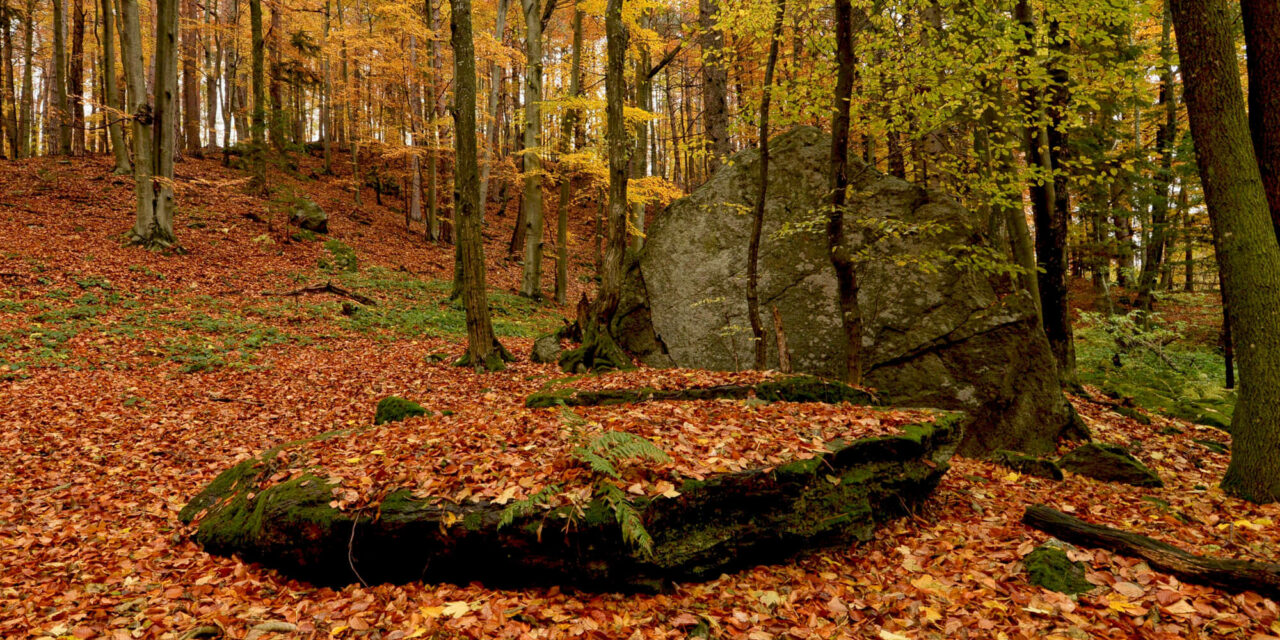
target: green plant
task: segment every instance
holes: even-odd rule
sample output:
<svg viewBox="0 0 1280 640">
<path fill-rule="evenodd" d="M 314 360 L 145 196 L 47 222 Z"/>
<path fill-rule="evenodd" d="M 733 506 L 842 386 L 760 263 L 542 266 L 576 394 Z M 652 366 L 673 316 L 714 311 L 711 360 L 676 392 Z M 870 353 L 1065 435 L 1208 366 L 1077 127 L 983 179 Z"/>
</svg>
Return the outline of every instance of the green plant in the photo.
<svg viewBox="0 0 1280 640">
<path fill-rule="evenodd" d="M 513 501 L 503 509 L 497 529 L 500 529 L 513 523 L 516 518 L 528 516 L 538 507 L 546 504 L 552 496 L 556 495 L 560 490 L 560 486 L 552 484 L 524 499 Z"/>
<path fill-rule="evenodd" d="M 643 524 L 639 511 L 628 499 L 625 493 L 617 486 L 607 482 L 599 484 L 598 493 L 603 500 L 609 505 L 621 530 L 624 541 L 648 556 L 653 554 L 653 539 Z"/>
<path fill-rule="evenodd" d="M 656 462 L 665 463 L 671 460 L 667 454 L 647 439 L 627 432 L 615 431 L 608 431 L 596 437 L 584 446 L 577 447 L 571 451 L 572 457 L 590 466 L 593 471 L 618 479 L 621 477 L 616 467 L 621 461 L 631 458 L 647 459 Z"/>
<path fill-rule="evenodd" d="M 330 239 L 323 243 L 328 255 L 322 256 L 319 261 L 319 268 L 333 272 L 349 272 L 353 273 L 359 271 L 359 262 L 358 257 L 353 249 L 338 239 Z"/>
</svg>

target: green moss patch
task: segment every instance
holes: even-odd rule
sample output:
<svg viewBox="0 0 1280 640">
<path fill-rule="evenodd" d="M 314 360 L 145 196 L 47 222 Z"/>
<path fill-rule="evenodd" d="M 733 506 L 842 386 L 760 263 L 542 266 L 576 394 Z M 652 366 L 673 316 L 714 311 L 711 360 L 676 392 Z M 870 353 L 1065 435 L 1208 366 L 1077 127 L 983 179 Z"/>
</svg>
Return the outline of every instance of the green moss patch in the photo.
<svg viewBox="0 0 1280 640">
<path fill-rule="evenodd" d="M 373 424 L 377 425 L 404 420 L 408 418 L 431 414 L 428 410 L 415 402 L 396 396 L 390 396 L 383 399 L 378 403 Z"/>
</svg>

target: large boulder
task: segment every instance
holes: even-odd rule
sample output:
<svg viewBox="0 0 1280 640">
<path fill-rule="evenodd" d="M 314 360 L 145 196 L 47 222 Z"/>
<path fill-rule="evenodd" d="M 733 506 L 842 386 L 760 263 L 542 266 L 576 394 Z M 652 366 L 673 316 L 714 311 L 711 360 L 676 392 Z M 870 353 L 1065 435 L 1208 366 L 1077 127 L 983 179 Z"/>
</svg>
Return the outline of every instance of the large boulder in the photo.
<svg viewBox="0 0 1280 640">
<path fill-rule="evenodd" d="M 892 403 L 962 409 L 974 416 L 960 451 L 977 456 L 999 449 L 1049 454 L 1058 436 L 1073 425 L 1072 414 L 1060 388 L 1048 342 L 1037 325 L 1034 301 L 995 266 L 1010 253 L 988 236 L 988 223 L 945 194 L 884 175 L 851 157 L 851 207 L 846 215 L 847 237 L 858 256 L 859 303 L 864 323 L 865 384 L 878 389 Z M 760 152 L 750 149 L 736 154 L 707 183 L 654 217 L 643 250 L 628 267 L 624 303 L 614 328 L 621 345 L 651 365 L 723 369 L 746 368 L 753 360 L 745 291 L 751 204 L 758 189 Z M 842 377 L 845 345 L 837 311 L 836 282 L 825 245 L 824 208 L 828 195 L 830 137 L 816 128 L 802 127 L 772 139 L 769 185 L 761 244 L 759 295 L 771 367 L 778 363 L 770 308 L 778 307 L 795 371 Z"/>
</svg>

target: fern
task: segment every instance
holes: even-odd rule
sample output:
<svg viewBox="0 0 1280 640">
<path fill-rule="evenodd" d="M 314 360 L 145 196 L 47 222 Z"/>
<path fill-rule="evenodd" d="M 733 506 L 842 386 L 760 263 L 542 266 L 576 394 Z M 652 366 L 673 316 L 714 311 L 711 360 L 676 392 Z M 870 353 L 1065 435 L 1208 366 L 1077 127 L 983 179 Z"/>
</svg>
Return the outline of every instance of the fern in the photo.
<svg viewBox="0 0 1280 640">
<path fill-rule="evenodd" d="M 607 482 L 602 482 L 599 490 L 605 500 L 610 506 L 621 530 L 624 542 L 639 550 L 647 556 L 651 556 L 653 552 L 653 539 L 644 526 L 639 512 L 620 488 Z"/>
<path fill-rule="evenodd" d="M 533 512 L 537 506 L 545 504 L 549 499 L 560 491 L 559 485 L 550 485 L 525 499 L 514 501 L 503 509 L 497 529 L 501 529 L 512 524 L 517 517 L 524 517 Z"/>
<path fill-rule="evenodd" d="M 670 457 L 659 448 L 647 439 L 627 432 L 615 431 L 608 431 L 596 437 L 585 446 L 576 448 L 572 452 L 573 457 L 589 465 L 593 471 L 604 474 L 616 479 L 620 477 L 615 464 L 623 460 L 636 458 L 649 460 L 660 463 L 670 462 Z"/>
</svg>

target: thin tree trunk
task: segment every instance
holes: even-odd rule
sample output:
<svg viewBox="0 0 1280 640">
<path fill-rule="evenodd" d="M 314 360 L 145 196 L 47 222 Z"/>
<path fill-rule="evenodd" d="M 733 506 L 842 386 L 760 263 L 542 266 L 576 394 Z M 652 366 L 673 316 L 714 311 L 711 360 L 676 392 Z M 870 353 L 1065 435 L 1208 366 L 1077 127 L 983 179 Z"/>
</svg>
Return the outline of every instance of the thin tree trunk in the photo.
<svg viewBox="0 0 1280 640">
<path fill-rule="evenodd" d="M 1222 276 L 1222 286 L 1239 362 L 1241 383 L 1231 428 L 1233 439 L 1230 464 L 1221 484 L 1225 492 L 1255 502 L 1273 502 L 1280 498 L 1280 468 L 1275 459 L 1280 447 L 1280 325 L 1275 312 L 1280 293 L 1280 247 L 1275 240 L 1265 190 L 1253 148 L 1237 66 L 1234 33 L 1234 8 L 1229 0 L 1171 0 L 1191 129 Z"/>
<path fill-rule="evenodd" d="M 282 23 L 283 5 L 278 1 L 271 5 L 271 26 L 267 43 L 271 60 L 271 67 L 269 76 L 270 118 L 269 124 L 270 142 L 276 151 L 283 151 L 285 147 L 285 132 L 284 128 L 285 118 L 283 99 L 283 89 L 281 79 L 281 43 L 283 27 Z"/>
<path fill-rule="evenodd" d="M 1163 107 L 1165 118 L 1157 127 L 1156 142 L 1161 158 L 1152 186 L 1153 194 L 1150 217 L 1151 227 L 1139 280 L 1138 308 L 1151 311 L 1158 276 L 1165 262 L 1166 232 L 1169 204 L 1169 191 L 1173 182 L 1173 155 L 1177 132 L 1177 108 L 1175 94 L 1171 33 L 1172 29 L 1171 17 L 1166 2 L 1162 26 L 1161 47 L 1162 66 L 1160 72 L 1160 83 L 1159 104 Z"/>
<path fill-rule="evenodd" d="M 773 77 L 778 55 L 779 43 L 781 39 L 786 4 L 786 0 L 776 0 L 775 17 L 764 75 L 759 124 L 760 166 L 759 187 L 753 210 L 751 231 L 748 250 L 747 298 L 749 319 L 754 339 L 754 369 L 764 371 L 767 361 L 767 343 L 759 307 L 759 255 L 768 186 L 769 152 L 769 119 Z"/>
<path fill-rule="evenodd" d="M 624 73 L 625 58 L 629 36 L 622 21 L 621 11 L 623 0 L 608 0 L 605 14 L 607 47 L 606 74 L 606 136 L 609 170 L 609 187 L 606 247 L 601 270 L 601 282 L 593 310 L 594 320 L 603 328 L 608 328 L 620 301 L 625 252 L 626 233 L 628 162 L 628 139 L 624 117 L 624 103 L 626 92 Z"/>
<path fill-rule="evenodd" d="M 826 231 L 830 260 L 836 273 L 838 302 L 845 345 L 845 381 L 852 385 L 860 384 L 862 375 L 862 318 L 858 303 L 859 286 L 852 253 L 847 246 L 844 217 L 849 181 L 848 168 L 850 116 L 849 112 L 853 85 L 854 63 L 852 20 L 853 9 L 849 0 L 834 0 L 837 49 L 837 74 L 833 101 L 831 163 L 831 208 L 827 214 Z"/>
<path fill-rule="evenodd" d="M 572 175 L 568 166 L 562 162 L 559 199 L 557 205 L 557 266 L 555 284 L 555 299 L 557 304 L 563 305 L 567 304 L 568 255 L 568 211 L 572 194 Z M 581 73 L 582 15 L 575 0 L 572 20 L 573 32 L 570 75 L 569 98 L 574 99 L 580 98 Z M 567 109 L 562 119 L 560 135 L 560 151 L 562 158 L 570 152 L 573 135 L 579 115 L 576 109 Z"/>
<path fill-rule="evenodd" d="M 187 27 L 181 30 L 182 106 L 182 122 L 183 138 L 181 148 L 187 153 L 200 157 L 201 153 L 200 124 L 200 85 L 196 63 L 197 49 L 199 36 L 193 26 L 197 13 L 195 0 L 183 0 L 182 12 L 186 20 Z"/>
<path fill-rule="evenodd" d="M 208 148 L 213 149 L 217 147 L 216 123 L 218 108 L 218 88 L 221 81 L 221 55 L 214 44 L 220 40 L 218 35 L 219 21 L 219 15 L 218 0 L 205 0 L 205 12 L 206 22 L 210 30 L 208 37 L 202 37 L 201 42 L 204 49 L 204 64 L 206 75 L 205 134 L 208 140 Z"/>
<path fill-rule="evenodd" d="M 34 149 L 32 143 L 33 136 L 34 110 L 33 58 L 34 52 L 33 36 L 35 17 L 35 0 L 27 0 L 25 7 L 25 19 L 23 23 L 23 59 L 24 73 L 23 77 L 19 127 L 19 152 L 15 155 L 24 158 L 34 155 Z"/>
</svg>

